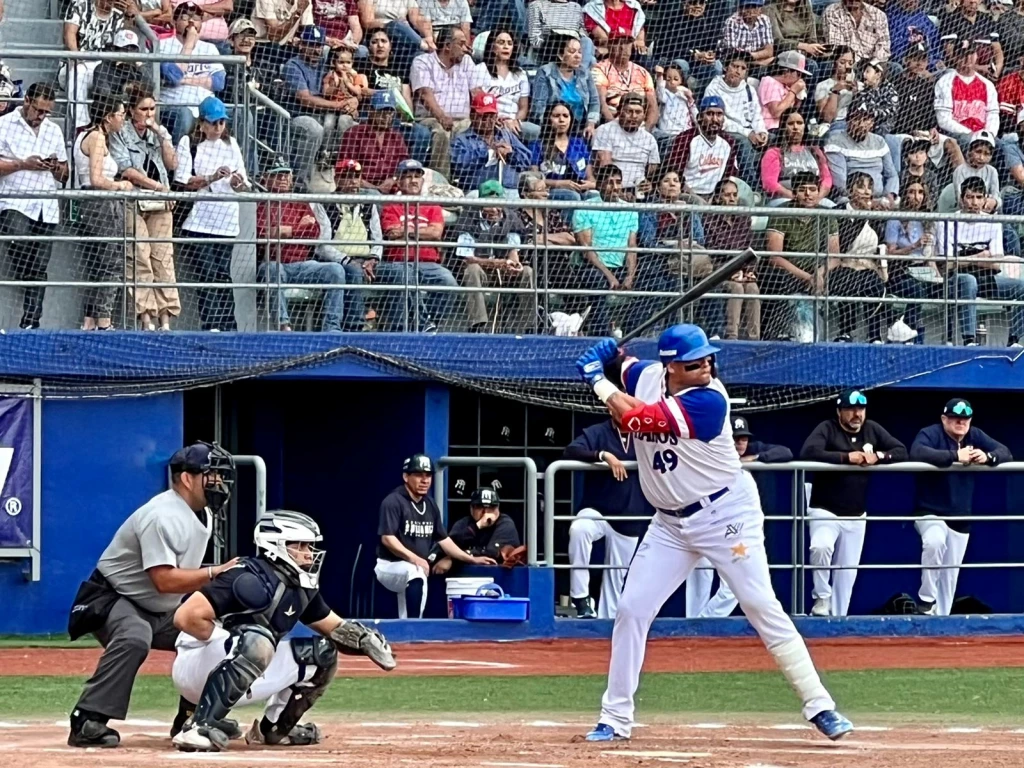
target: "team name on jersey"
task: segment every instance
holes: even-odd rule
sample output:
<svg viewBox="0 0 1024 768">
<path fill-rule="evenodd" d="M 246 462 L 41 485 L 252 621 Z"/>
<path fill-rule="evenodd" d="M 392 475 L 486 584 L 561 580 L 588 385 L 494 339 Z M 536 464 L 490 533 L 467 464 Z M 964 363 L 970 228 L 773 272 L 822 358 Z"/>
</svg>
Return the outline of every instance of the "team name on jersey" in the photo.
<svg viewBox="0 0 1024 768">
<path fill-rule="evenodd" d="M 434 526 L 433 522 L 426 522 L 406 520 L 404 526 L 404 535 L 416 538 L 430 538 L 433 536 Z"/>
<path fill-rule="evenodd" d="M 663 433 L 656 434 L 654 433 L 637 433 L 633 435 L 635 440 L 650 443 L 656 443 L 672 445 L 679 445 L 679 439 L 675 435 Z"/>
</svg>

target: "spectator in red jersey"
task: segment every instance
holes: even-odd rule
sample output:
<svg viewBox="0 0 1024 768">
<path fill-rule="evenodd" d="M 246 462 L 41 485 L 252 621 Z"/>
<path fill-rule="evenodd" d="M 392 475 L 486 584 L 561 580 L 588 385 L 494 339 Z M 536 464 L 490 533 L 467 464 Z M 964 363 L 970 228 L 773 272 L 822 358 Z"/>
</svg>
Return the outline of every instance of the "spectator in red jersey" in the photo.
<svg viewBox="0 0 1024 768">
<path fill-rule="evenodd" d="M 630 32 L 634 40 L 634 49 L 640 56 L 646 56 L 648 51 L 644 26 L 646 22 L 646 17 L 641 5 L 637 0 L 591 0 L 583 6 L 585 30 L 593 41 L 600 58 L 609 53 L 608 44 L 611 30 L 622 28 Z"/>
<path fill-rule="evenodd" d="M 1016 129 L 1016 121 L 1017 115 L 1024 106 L 1024 49 L 1022 49 L 1018 61 L 1018 68 L 1005 75 L 999 80 L 996 88 L 1000 111 L 1000 122 L 1002 133 L 1014 133 Z"/>
<path fill-rule="evenodd" d="M 394 243 L 385 247 L 382 261 L 375 269 L 376 280 L 381 283 L 400 285 L 437 285 L 459 287 L 453 274 L 441 264 L 441 256 L 437 248 L 431 245 L 420 245 L 420 242 L 438 242 L 442 240 L 444 227 L 443 212 L 440 206 L 435 205 L 398 202 L 382 206 L 381 223 L 384 240 Z M 418 303 L 415 310 L 409 306 L 407 315 L 402 306 L 400 295 L 386 302 L 384 323 L 389 328 L 436 332 L 439 323 L 452 320 L 455 294 L 448 292 L 427 292 L 412 290 L 410 294 L 418 294 Z M 396 171 L 398 188 L 401 195 L 415 197 L 421 194 L 425 175 L 423 165 L 416 160 L 407 159 L 398 164 Z"/>
<path fill-rule="evenodd" d="M 257 257 L 260 262 L 257 272 L 258 281 L 270 283 L 272 287 L 268 289 L 270 313 L 276 315 L 279 330 L 286 331 L 292 330 L 283 287 L 289 284 L 312 284 L 345 285 L 347 273 L 341 263 L 315 261 L 313 244 L 287 242 L 294 240 L 313 240 L 320 237 L 321 229 L 311 206 L 304 202 L 290 202 L 268 201 L 257 205 Z M 340 331 L 345 292 L 341 289 L 329 289 L 324 292 L 322 331 Z M 292 170 L 282 158 L 276 158 L 265 174 L 264 183 L 269 192 L 277 194 L 289 194 L 293 188 Z"/>
<path fill-rule="evenodd" d="M 401 134 L 393 128 L 395 109 L 395 102 L 392 92 L 378 89 L 371 98 L 368 122 L 354 126 L 344 134 L 340 147 L 339 158 L 356 160 L 362 167 L 362 188 L 392 194 L 396 188 L 394 169 L 411 155 Z M 337 168 L 341 170 L 341 160 Z"/>
<path fill-rule="evenodd" d="M 972 133 L 985 129 L 997 135 L 999 129 L 999 101 L 995 86 L 988 80 L 977 73 L 977 54 L 974 40 L 967 39 L 955 42 L 952 62 L 953 68 L 947 70 L 937 82 L 935 88 L 935 111 L 940 133 L 956 138 L 965 149 Z"/>
</svg>

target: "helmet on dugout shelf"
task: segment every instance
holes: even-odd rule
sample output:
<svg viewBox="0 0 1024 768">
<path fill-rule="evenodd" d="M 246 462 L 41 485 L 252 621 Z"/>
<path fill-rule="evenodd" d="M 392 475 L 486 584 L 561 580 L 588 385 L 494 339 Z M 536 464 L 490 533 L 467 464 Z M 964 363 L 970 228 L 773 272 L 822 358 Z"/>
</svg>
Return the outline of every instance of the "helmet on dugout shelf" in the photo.
<svg viewBox="0 0 1024 768">
<path fill-rule="evenodd" d="M 314 546 L 323 540 L 318 524 L 310 517 L 302 513 L 285 510 L 271 510 L 261 515 L 256 524 L 254 532 L 254 542 L 260 555 L 295 572 L 300 584 L 303 588 L 316 589 L 325 554 L 324 550 Z M 307 566 L 297 561 L 288 550 L 288 545 L 294 543 L 309 543 L 311 560 Z"/>
<path fill-rule="evenodd" d="M 665 330 L 659 338 L 658 346 L 659 358 L 664 365 L 676 361 L 690 361 L 699 360 L 720 352 L 719 348 L 710 345 L 706 333 L 699 326 L 691 324 L 676 324 Z"/>
<path fill-rule="evenodd" d="M 429 456 L 422 453 L 417 453 L 407 458 L 403 463 L 402 470 L 404 474 L 410 474 L 423 473 L 432 474 L 434 471 L 433 463 Z"/>
</svg>

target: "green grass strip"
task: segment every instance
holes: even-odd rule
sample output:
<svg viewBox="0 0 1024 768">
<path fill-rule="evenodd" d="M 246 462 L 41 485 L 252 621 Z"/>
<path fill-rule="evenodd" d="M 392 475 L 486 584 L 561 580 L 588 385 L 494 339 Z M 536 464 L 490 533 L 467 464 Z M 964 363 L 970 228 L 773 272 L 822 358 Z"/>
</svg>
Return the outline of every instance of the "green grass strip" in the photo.
<svg viewBox="0 0 1024 768">
<path fill-rule="evenodd" d="M 551 714 L 595 715 L 605 683 L 604 676 L 466 677 L 381 677 L 337 679 L 317 705 L 318 711 L 335 714 L 418 715 L 437 713 L 530 715 Z M 904 719 L 952 716 L 996 722 L 1018 722 L 1024 710 L 1024 669 L 922 670 L 887 670 L 830 672 L 824 680 L 844 712 L 883 718 L 891 714 Z M 775 672 L 737 673 L 649 674 L 643 678 L 637 705 L 638 716 L 717 712 L 717 717 L 727 721 L 730 714 L 782 714 L 793 718 L 799 715 L 799 703 L 781 676 Z M 12 677 L 0 677 L 0 718 L 59 717 L 68 712 L 80 692 L 83 677 Z M 168 678 L 142 675 L 135 683 L 132 705 L 133 715 L 160 714 L 169 719 L 176 708 L 177 697 Z"/>
</svg>

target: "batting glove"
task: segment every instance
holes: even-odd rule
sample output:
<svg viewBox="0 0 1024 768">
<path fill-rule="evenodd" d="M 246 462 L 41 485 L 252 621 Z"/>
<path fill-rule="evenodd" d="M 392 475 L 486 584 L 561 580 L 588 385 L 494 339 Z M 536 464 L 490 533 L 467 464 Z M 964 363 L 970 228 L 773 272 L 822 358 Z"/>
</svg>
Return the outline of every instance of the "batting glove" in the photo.
<svg viewBox="0 0 1024 768">
<path fill-rule="evenodd" d="M 604 339 L 581 355 L 576 362 L 576 367 L 582 378 L 592 387 L 598 382 L 606 378 L 603 373 L 605 364 L 614 360 L 618 355 L 618 348 L 614 339 Z"/>
</svg>

